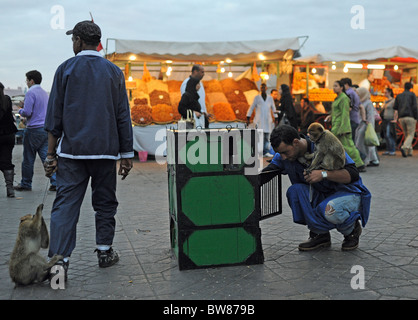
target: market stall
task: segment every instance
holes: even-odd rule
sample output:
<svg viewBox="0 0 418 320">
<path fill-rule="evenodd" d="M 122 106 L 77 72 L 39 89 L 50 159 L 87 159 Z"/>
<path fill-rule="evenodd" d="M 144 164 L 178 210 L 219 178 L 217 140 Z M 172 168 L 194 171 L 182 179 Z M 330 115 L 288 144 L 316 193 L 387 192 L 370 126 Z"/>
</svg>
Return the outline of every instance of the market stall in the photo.
<svg viewBox="0 0 418 320">
<path fill-rule="evenodd" d="M 325 105 L 328 112 L 331 104 L 336 96 L 332 90 L 332 84 L 337 80 L 348 77 L 352 80 L 353 85 L 364 85 L 364 82 L 369 87 L 371 95 L 371 100 L 378 111 L 387 98 L 383 95 L 386 87 L 392 88 L 395 98 L 397 94 L 404 92 L 404 83 L 411 81 L 415 83 L 413 91 L 418 96 L 418 85 L 416 85 L 418 78 L 418 51 L 400 46 L 392 47 L 352 53 L 341 53 L 319 54 L 308 57 L 295 58 L 294 72 L 297 76 L 293 78 L 293 82 L 294 94 L 301 94 L 308 97 L 311 101 Z M 398 124 L 398 143 L 402 142 L 403 133 L 401 128 Z M 321 81 L 317 81 L 318 70 L 323 70 Z M 415 138 L 414 145 L 418 142 Z"/>
<path fill-rule="evenodd" d="M 258 93 L 256 82 L 259 75 L 257 67 L 261 67 L 262 73 L 266 73 L 268 65 L 274 64 L 276 73 L 280 74 L 281 67 L 285 68 L 293 58 L 294 54 L 300 47 L 298 38 L 268 40 L 225 42 L 170 42 L 109 39 L 115 42 L 115 52 L 106 54 L 106 58 L 121 67 L 125 72 L 127 88 L 130 100 L 132 121 L 134 125 L 134 150 L 139 151 L 147 151 L 150 155 L 165 154 L 165 137 L 163 131 L 168 127 L 175 126 L 180 117 L 177 107 L 181 97 L 180 88 L 182 81 L 190 75 L 191 65 L 198 63 L 205 66 L 205 76 L 202 80 L 206 95 L 206 106 L 208 113 L 213 114 L 209 128 L 219 128 L 231 124 L 242 128 L 246 119 L 246 113 L 254 98 Z"/>
<path fill-rule="evenodd" d="M 384 93 L 384 88 L 389 87 L 394 90 L 395 95 L 403 91 L 403 86 L 405 82 L 410 81 L 417 83 L 418 66 L 418 51 L 399 46 L 392 47 L 352 53 L 341 53 L 319 54 L 313 56 L 296 58 L 295 65 L 306 78 L 294 83 L 298 83 L 295 89 L 300 89 L 298 93 L 303 93 L 310 97 L 312 93 L 314 98 L 320 97 L 326 101 L 330 101 L 333 97 L 329 95 L 333 82 L 342 78 L 347 77 L 352 79 L 353 84 L 359 84 L 367 79 L 370 74 L 370 86 L 373 102 L 381 102 L 385 100 Z M 316 86 L 312 86 L 312 79 L 317 79 L 315 73 L 324 68 L 324 73 L 322 85 L 318 82 Z M 418 87 L 415 87 L 416 95 L 418 92 Z M 307 81 L 310 85 L 306 85 Z"/>
</svg>

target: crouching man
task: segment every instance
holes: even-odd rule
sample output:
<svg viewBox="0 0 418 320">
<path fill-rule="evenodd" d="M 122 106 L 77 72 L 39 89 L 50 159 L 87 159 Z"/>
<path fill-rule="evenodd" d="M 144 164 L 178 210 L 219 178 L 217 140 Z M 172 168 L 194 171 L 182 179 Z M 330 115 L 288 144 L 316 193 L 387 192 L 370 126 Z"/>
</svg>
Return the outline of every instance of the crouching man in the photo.
<svg viewBox="0 0 418 320">
<path fill-rule="evenodd" d="M 276 153 L 271 163 L 262 171 L 279 170 L 281 174 L 287 174 L 292 184 L 287 191 L 287 199 L 293 215 L 293 219 L 295 223 L 306 225 L 310 231 L 308 240 L 299 244 L 299 250 L 306 251 L 331 246 L 330 230 L 335 228 L 344 235 L 342 250 L 347 251 L 356 249 L 359 244 L 359 239 L 362 229 L 366 225 L 369 215 L 371 199 L 371 194 L 362 182 L 361 178 L 353 160 L 346 154 L 346 163 L 343 169 L 331 171 L 314 170 L 308 175 L 304 170 L 309 166 L 305 162 L 303 157 L 306 152 L 313 153 L 315 145 L 308 137 L 298 134 L 297 130 L 290 126 L 282 125 L 273 130 L 270 137 L 271 145 Z"/>
</svg>

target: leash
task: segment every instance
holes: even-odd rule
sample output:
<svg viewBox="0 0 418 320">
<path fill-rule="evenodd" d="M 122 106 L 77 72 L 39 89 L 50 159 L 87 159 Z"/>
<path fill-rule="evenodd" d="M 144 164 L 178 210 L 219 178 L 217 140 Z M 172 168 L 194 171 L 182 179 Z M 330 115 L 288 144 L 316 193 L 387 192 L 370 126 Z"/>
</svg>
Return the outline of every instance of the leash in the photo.
<svg viewBox="0 0 418 320">
<path fill-rule="evenodd" d="M 48 192 L 49 183 L 50 181 L 48 177 L 47 181 L 46 186 L 44 193 L 43 199 L 42 201 L 42 205 L 44 205 Z"/>
</svg>

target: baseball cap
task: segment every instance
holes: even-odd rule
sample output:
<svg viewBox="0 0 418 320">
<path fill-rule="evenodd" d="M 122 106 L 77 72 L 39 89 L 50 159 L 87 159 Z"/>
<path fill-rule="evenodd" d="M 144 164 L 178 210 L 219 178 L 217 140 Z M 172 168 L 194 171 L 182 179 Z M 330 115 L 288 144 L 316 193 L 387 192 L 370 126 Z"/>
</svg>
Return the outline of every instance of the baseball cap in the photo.
<svg viewBox="0 0 418 320">
<path fill-rule="evenodd" d="M 101 31 L 99 26 L 93 22 L 88 20 L 77 23 L 72 30 L 67 31 L 66 34 L 69 35 L 74 34 L 72 35 L 78 36 L 83 40 L 87 42 L 97 43 L 100 42 L 101 36 Z"/>
</svg>

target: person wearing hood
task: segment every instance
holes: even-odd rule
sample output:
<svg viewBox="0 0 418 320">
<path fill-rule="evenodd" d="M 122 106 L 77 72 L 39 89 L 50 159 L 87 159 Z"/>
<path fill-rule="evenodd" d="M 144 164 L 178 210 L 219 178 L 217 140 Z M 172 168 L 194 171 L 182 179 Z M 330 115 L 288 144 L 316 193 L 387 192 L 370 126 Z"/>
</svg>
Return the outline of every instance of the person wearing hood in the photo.
<svg viewBox="0 0 418 320">
<path fill-rule="evenodd" d="M 197 91 L 199 97 L 198 101 L 200 105 L 201 109 L 201 113 L 202 115 L 199 119 L 194 115 L 196 126 L 200 126 L 203 128 L 209 128 L 209 121 L 214 115 L 207 113 L 207 110 L 205 100 L 206 95 L 202 80 L 205 75 L 205 70 L 203 65 L 199 64 L 194 64 L 191 71 L 191 75 L 183 81 L 181 85 L 180 90 L 182 96 L 185 92 L 186 86 L 191 77 L 199 80 L 200 87 Z"/>
<path fill-rule="evenodd" d="M 193 111 L 195 119 L 199 121 L 202 116 L 201 106 L 199 102 L 200 95 L 199 97 L 198 91 L 200 88 L 200 80 L 191 76 L 187 83 L 185 91 L 182 95 L 181 99 L 178 106 L 178 111 L 185 120 L 187 117 L 187 110 Z M 195 122 L 197 125 L 196 121 Z"/>
<path fill-rule="evenodd" d="M 279 92 L 281 96 L 280 100 L 280 104 L 281 118 L 285 116 L 291 126 L 298 130 L 298 123 L 297 114 L 294 106 L 293 101 L 292 95 L 291 95 L 289 86 L 285 84 L 282 84 L 279 89 Z M 281 119 L 278 120 L 281 121 Z"/>
<path fill-rule="evenodd" d="M 357 93 L 360 97 L 360 101 L 365 111 L 365 119 L 363 119 L 362 125 L 358 127 L 356 135 L 355 144 L 361 153 L 366 155 L 364 162 L 366 166 L 379 166 L 379 161 L 376 148 L 375 146 L 366 146 L 364 143 L 364 138 L 367 125 L 370 123 L 372 124 L 373 128 L 375 128 L 375 117 L 376 111 L 374 106 L 370 98 L 370 93 L 365 87 L 361 87 L 357 89 Z"/>
<path fill-rule="evenodd" d="M 381 116 L 383 120 L 382 126 L 384 131 L 384 136 L 386 144 L 386 151 L 381 154 L 383 155 L 396 156 L 396 120 L 394 117 L 394 108 L 393 110 L 395 100 L 394 97 L 393 90 L 389 87 L 385 89 L 385 95 L 387 99 L 384 103 L 381 113 Z"/>
</svg>

